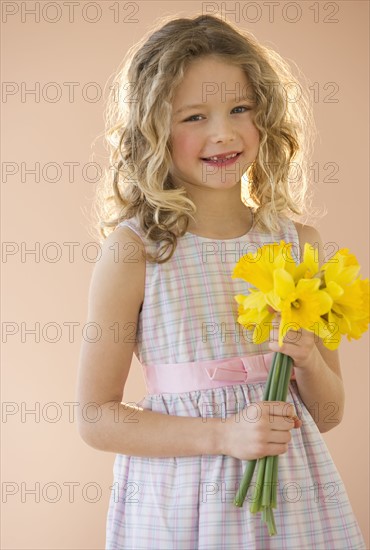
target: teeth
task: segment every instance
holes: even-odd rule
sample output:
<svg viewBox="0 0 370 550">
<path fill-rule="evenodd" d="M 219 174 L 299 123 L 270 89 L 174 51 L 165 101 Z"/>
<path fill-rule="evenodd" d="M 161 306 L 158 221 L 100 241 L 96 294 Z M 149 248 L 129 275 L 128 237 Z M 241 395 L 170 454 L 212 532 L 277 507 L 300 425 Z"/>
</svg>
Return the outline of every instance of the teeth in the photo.
<svg viewBox="0 0 370 550">
<path fill-rule="evenodd" d="M 231 154 L 224 157 L 214 156 L 215 157 L 210 157 L 206 160 L 224 160 L 232 158 L 234 158 L 239 153 L 233 153 L 235 154 Z"/>
</svg>

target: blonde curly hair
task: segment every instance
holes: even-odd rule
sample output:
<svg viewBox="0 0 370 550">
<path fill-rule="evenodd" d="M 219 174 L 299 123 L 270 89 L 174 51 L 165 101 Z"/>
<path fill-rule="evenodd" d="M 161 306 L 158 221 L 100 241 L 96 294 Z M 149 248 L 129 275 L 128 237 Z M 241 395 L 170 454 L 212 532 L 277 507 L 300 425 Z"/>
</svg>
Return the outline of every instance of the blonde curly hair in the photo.
<svg viewBox="0 0 370 550">
<path fill-rule="evenodd" d="M 155 255 L 147 253 L 147 261 L 161 263 L 168 261 L 174 253 L 178 238 L 186 233 L 190 217 L 195 220 L 196 207 L 184 188 L 178 188 L 173 185 L 169 172 L 171 160 L 170 131 L 174 91 L 183 79 L 185 70 L 194 59 L 210 55 L 239 67 L 244 71 L 252 87 L 256 100 L 254 123 L 259 132 L 260 140 L 258 155 L 255 161 L 248 169 L 248 194 L 254 205 L 254 221 L 263 229 L 273 233 L 281 230 L 278 218 L 280 213 L 301 215 L 306 212 L 309 195 L 308 181 L 309 161 L 312 151 L 315 128 L 308 86 L 303 86 L 294 76 L 289 66 L 277 52 L 260 44 L 252 34 L 213 15 L 198 15 L 191 18 L 160 17 L 153 29 L 129 50 L 121 68 L 116 75 L 107 104 L 105 136 L 109 146 L 111 167 L 114 171 L 113 184 L 110 172 L 106 170 L 95 197 L 95 209 L 98 219 L 99 235 L 105 238 L 121 221 L 136 216 L 147 239 L 160 244 Z M 299 97 L 292 100 L 288 97 L 288 89 L 299 90 Z"/>
</svg>

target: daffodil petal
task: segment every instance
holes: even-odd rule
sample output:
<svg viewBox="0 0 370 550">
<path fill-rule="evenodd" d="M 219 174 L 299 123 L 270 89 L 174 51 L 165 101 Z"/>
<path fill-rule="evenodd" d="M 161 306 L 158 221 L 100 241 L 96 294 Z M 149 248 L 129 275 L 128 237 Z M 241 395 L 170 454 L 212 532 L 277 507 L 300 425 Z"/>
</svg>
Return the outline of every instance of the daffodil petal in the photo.
<svg viewBox="0 0 370 550">
<path fill-rule="evenodd" d="M 326 284 L 326 289 L 327 291 L 334 300 L 338 299 L 339 297 L 343 295 L 344 291 L 342 287 L 334 281 L 329 281 L 327 285 Z"/>
<path fill-rule="evenodd" d="M 318 250 L 313 247 L 310 243 L 305 243 L 304 248 L 303 262 L 306 267 L 310 272 L 313 277 L 319 270 L 318 254 Z"/>
<path fill-rule="evenodd" d="M 276 269 L 273 274 L 274 282 L 274 290 L 278 296 L 284 299 L 295 290 L 295 286 L 293 277 L 288 273 L 282 269 Z"/>
</svg>

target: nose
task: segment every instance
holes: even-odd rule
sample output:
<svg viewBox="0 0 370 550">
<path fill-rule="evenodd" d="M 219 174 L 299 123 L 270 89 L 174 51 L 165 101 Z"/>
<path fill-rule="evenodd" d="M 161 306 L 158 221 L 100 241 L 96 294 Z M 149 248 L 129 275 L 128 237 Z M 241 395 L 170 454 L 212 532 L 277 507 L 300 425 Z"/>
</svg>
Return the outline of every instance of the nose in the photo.
<svg viewBox="0 0 370 550">
<path fill-rule="evenodd" d="M 216 143 L 221 142 L 226 142 L 235 140 L 235 130 L 231 121 L 226 117 L 220 117 L 215 119 L 210 130 L 210 140 Z"/>
</svg>

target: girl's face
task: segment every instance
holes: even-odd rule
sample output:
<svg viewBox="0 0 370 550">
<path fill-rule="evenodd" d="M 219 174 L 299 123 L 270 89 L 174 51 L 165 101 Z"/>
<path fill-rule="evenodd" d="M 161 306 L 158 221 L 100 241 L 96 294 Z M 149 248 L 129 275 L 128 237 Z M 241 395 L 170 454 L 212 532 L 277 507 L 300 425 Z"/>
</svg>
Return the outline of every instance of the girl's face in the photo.
<svg viewBox="0 0 370 550">
<path fill-rule="evenodd" d="M 170 172 L 174 184 L 179 187 L 185 187 L 189 190 L 196 188 L 229 189 L 240 183 L 242 175 L 256 158 L 259 146 L 259 133 L 253 122 L 254 108 L 252 89 L 246 76 L 240 68 L 209 56 L 209 57 L 195 60 L 187 69 L 182 82 L 175 92 L 173 103 L 170 137 L 170 146 L 172 161 Z M 211 161 L 208 157 L 229 155 L 236 153 L 236 157 L 227 161 Z"/>
</svg>

